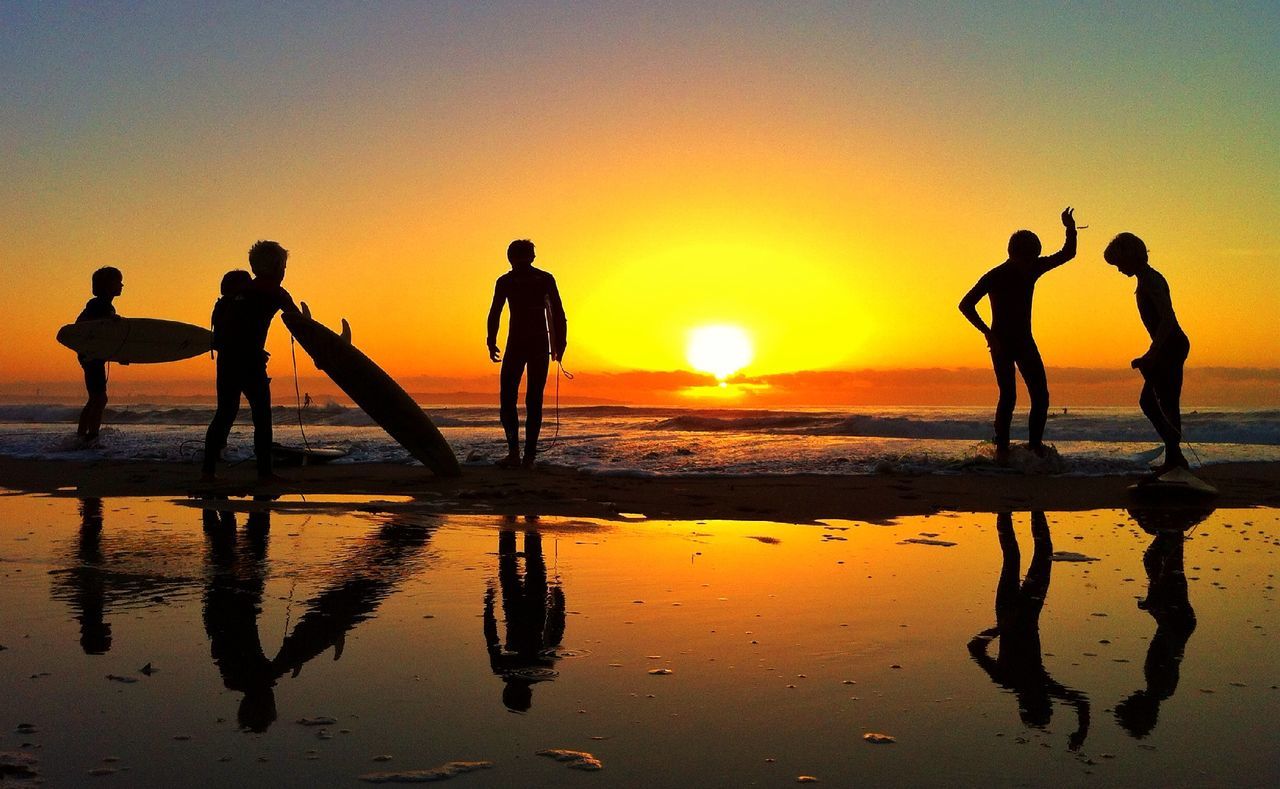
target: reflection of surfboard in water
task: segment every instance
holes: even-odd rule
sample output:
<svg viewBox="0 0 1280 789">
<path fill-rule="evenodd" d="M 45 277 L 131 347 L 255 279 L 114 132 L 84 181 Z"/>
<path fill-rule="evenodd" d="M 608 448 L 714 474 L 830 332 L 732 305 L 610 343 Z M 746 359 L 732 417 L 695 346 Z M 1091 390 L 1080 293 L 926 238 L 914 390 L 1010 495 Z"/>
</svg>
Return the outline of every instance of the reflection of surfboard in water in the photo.
<svg viewBox="0 0 1280 789">
<path fill-rule="evenodd" d="M 1158 476 L 1130 485 L 1129 490 L 1136 495 L 1155 497 L 1194 497 L 1201 498 L 1215 496 L 1219 493 L 1217 489 L 1197 477 L 1185 468 L 1175 468 Z"/>
<path fill-rule="evenodd" d="M 377 365 L 351 344 L 349 324 L 343 319 L 343 332 L 340 336 L 312 319 L 308 308 L 304 302 L 301 313 L 283 314 L 282 320 L 298 342 L 313 359 L 317 367 L 326 373 L 361 409 L 414 457 L 438 475 L 455 476 L 461 473 L 456 457 L 445 439 L 414 400 Z"/>
<path fill-rule="evenodd" d="M 194 357 L 210 351 L 212 344 L 212 332 L 202 327 L 174 321 L 145 318 L 107 318 L 64 325 L 57 333 L 58 342 L 89 359 L 138 364 L 170 362 Z"/>
<path fill-rule="evenodd" d="M 323 464 L 349 455 L 347 450 L 339 448 L 289 446 L 278 443 L 272 443 L 272 457 L 277 465 L 286 466 L 302 466 Z"/>
</svg>

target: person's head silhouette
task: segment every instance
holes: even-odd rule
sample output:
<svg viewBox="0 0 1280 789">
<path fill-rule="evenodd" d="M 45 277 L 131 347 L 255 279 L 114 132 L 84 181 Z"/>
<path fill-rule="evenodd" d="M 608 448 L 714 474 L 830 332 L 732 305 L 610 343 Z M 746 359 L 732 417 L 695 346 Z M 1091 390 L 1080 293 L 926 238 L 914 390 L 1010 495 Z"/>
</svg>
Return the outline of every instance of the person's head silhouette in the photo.
<svg viewBox="0 0 1280 789">
<path fill-rule="evenodd" d="M 513 268 L 523 268 L 531 266 L 536 256 L 534 243 L 527 239 L 520 239 L 510 243 L 507 252 L 508 259 Z"/>
<path fill-rule="evenodd" d="M 250 248 L 248 256 L 249 264 L 254 276 L 270 283 L 278 285 L 282 282 L 285 275 L 288 253 L 280 244 L 274 241 L 260 240 Z"/>
<path fill-rule="evenodd" d="M 1038 258 L 1042 250 L 1041 243 L 1037 235 L 1030 230 L 1022 229 L 1012 234 L 1008 243 L 1008 254 L 1011 260 L 1021 260 Z"/>
<path fill-rule="evenodd" d="M 1105 261 L 1127 276 L 1133 276 L 1144 266 L 1148 264 L 1148 251 L 1144 242 L 1135 233 L 1123 232 L 1113 238 L 1104 251 L 1103 256 Z"/>
</svg>

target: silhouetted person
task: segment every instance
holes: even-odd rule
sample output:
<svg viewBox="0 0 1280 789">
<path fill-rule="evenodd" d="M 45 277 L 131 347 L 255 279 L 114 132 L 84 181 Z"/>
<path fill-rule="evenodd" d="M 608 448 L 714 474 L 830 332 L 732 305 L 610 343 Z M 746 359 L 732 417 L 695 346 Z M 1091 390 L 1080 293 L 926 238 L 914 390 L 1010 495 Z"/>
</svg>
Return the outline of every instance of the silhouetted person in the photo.
<svg viewBox="0 0 1280 789">
<path fill-rule="evenodd" d="M 1019 584 L 1020 554 L 1011 513 L 1002 513 L 997 516 L 997 530 L 1003 558 L 995 599 L 996 627 L 981 632 L 970 641 L 968 647 L 973 659 L 995 683 L 1016 693 L 1022 720 L 1027 726 L 1043 729 L 1050 723 L 1055 699 L 1071 704 L 1077 714 L 1077 728 L 1067 741 L 1072 750 L 1079 749 L 1087 736 L 1090 720 L 1090 708 L 1087 696 L 1052 679 L 1043 664 L 1039 627 L 1039 619 L 1050 584 L 1053 548 L 1048 523 L 1043 512 L 1032 512 L 1031 517 L 1034 552 L 1024 580 Z M 991 658 L 988 653 L 990 642 L 998 636 L 1000 643 L 998 658 Z"/>
<path fill-rule="evenodd" d="M 962 299 L 958 309 L 987 339 L 999 392 L 994 426 L 997 463 L 1008 459 L 1010 426 L 1017 395 L 1015 367 L 1020 371 L 1031 399 L 1029 419 L 1029 447 L 1039 455 L 1043 450 L 1043 436 L 1049 405 L 1049 395 L 1044 365 L 1032 334 L 1032 310 L 1034 287 L 1040 276 L 1072 259 L 1076 252 L 1076 229 L 1072 208 L 1067 207 L 1060 216 L 1066 231 L 1066 239 L 1061 251 L 1041 258 L 1041 242 L 1030 230 L 1019 230 L 1011 236 L 1008 246 L 1009 259 L 986 273 Z M 985 295 L 990 301 L 992 320 L 989 328 L 977 311 L 976 306 Z"/>
<path fill-rule="evenodd" d="M 510 710 L 523 713 L 531 709 L 533 684 L 554 677 L 553 667 L 558 659 L 555 651 L 563 639 L 566 621 L 564 592 L 558 583 L 549 585 L 539 531 L 529 530 L 524 532 L 525 573 L 521 577 L 515 530 L 503 529 L 499 535 L 499 579 L 505 628 L 505 638 L 500 637 L 495 608 L 497 592 L 491 584 L 485 594 L 484 629 L 491 670 L 504 681 L 502 697 L 504 705 Z"/>
<path fill-rule="evenodd" d="M 247 283 L 235 272 L 227 273 L 222 284 L 223 294 L 216 304 L 212 316 L 216 362 L 217 408 L 206 435 L 202 472 L 205 480 L 214 480 L 217 461 L 224 447 L 240 406 L 241 393 L 249 401 L 254 427 L 254 448 L 259 480 L 278 481 L 273 472 L 271 448 L 272 442 L 271 399 L 265 345 L 270 325 L 277 311 L 298 312 L 293 299 L 281 286 L 285 274 L 288 252 L 275 241 L 258 241 L 249 251 L 249 264 L 254 276 Z"/>
<path fill-rule="evenodd" d="M 80 627 L 80 644 L 85 654 L 92 655 L 106 654 L 112 645 L 111 626 L 105 620 L 106 583 L 101 541 L 103 522 L 102 500 L 98 498 L 87 498 L 80 501 L 81 522 L 77 550 L 78 566 L 67 576 L 74 590 L 70 601 Z"/>
<path fill-rule="evenodd" d="M 85 442 L 91 442 L 99 436 L 103 414 L 108 401 L 106 362 L 79 354 L 78 359 L 83 371 L 88 400 L 80 415 L 76 435 Z M 118 317 L 112 300 L 121 294 L 123 286 L 122 272 L 114 267 L 102 267 L 93 272 L 91 279 L 92 296 L 76 319 L 76 323 Z"/>
<path fill-rule="evenodd" d="M 241 728 L 254 732 L 265 732 L 277 718 L 274 689 L 277 676 L 262 647 L 258 626 L 265 583 L 270 517 L 268 512 L 249 513 L 243 535 L 237 534 L 235 513 L 205 509 L 203 517 L 208 552 L 209 578 L 204 599 L 204 624 L 210 640 L 211 655 L 219 670 L 226 688 L 244 694 L 238 708 L 237 719 Z"/>
<path fill-rule="evenodd" d="M 509 449 L 508 455 L 497 463 L 501 467 L 534 466 L 542 418 L 542 401 L 550 360 L 561 361 L 566 347 L 567 322 L 555 281 L 551 274 L 534 267 L 535 247 L 530 240 L 516 240 L 509 245 L 507 254 L 512 270 L 498 278 L 487 322 L 487 346 L 492 362 L 501 362 L 500 381 L 500 416 Z M 526 440 L 523 462 L 519 450 L 518 389 L 526 368 Z M 504 303 L 511 307 L 505 355 L 498 352 L 497 337 Z"/>
<path fill-rule="evenodd" d="M 1147 596 L 1137 604 L 1156 620 L 1156 630 L 1149 647 L 1144 667 L 1146 687 L 1136 691 L 1115 706 L 1116 719 L 1132 737 L 1141 738 L 1151 733 L 1157 722 L 1160 704 L 1175 693 L 1180 679 L 1180 667 L 1188 640 L 1196 628 L 1196 616 L 1189 600 L 1187 579 L 1184 572 L 1183 553 L 1186 531 L 1204 520 L 1213 510 L 1204 507 L 1182 510 L 1130 510 L 1129 514 L 1154 539 L 1144 554 L 1143 561 L 1148 579 Z"/>
<path fill-rule="evenodd" d="M 1154 471 L 1159 474 L 1176 467 L 1187 468 L 1188 464 L 1180 448 L 1182 438 L 1180 404 L 1184 365 L 1190 350 L 1189 340 L 1178 323 L 1172 304 L 1168 283 L 1160 273 L 1149 265 L 1146 244 L 1136 234 L 1119 233 L 1105 248 L 1104 259 L 1123 274 L 1137 279 L 1136 297 L 1139 316 L 1151 339 L 1151 345 L 1143 355 L 1132 360 L 1131 367 L 1140 371 L 1145 381 L 1139 401 L 1142 411 L 1152 423 L 1165 445 L 1164 462 Z"/>
</svg>

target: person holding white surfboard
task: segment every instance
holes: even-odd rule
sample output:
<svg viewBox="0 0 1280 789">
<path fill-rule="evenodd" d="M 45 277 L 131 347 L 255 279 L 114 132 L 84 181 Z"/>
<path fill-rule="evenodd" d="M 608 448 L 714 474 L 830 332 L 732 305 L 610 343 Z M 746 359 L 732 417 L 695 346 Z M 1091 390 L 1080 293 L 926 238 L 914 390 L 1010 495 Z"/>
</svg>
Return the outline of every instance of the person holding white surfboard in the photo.
<svg viewBox="0 0 1280 789">
<path fill-rule="evenodd" d="M 92 442 L 98 437 L 104 412 L 108 401 L 106 361 L 87 357 L 81 354 L 77 357 L 82 368 L 88 397 L 78 422 L 77 437 L 85 443 Z M 94 271 L 91 278 L 92 296 L 76 319 L 76 323 L 118 317 L 112 300 L 123 292 L 123 273 L 115 267 L 105 266 Z"/>
<path fill-rule="evenodd" d="M 1142 374 L 1144 382 L 1139 402 L 1141 409 L 1150 421 L 1165 444 L 1164 461 L 1153 471 L 1157 477 L 1176 468 L 1187 469 L 1189 465 L 1179 446 L 1182 440 L 1180 406 L 1184 365 L 1190 350 L 1189 340 L 1179 324 L 1172 305 L 1169 286 L 1165 278 L 1149 264 L 1147 248 L 1142 240 L 1132 233 L 1124 232 L 1117 235 L 1104 250 L 1103 258 L 1123 274 L 1137 279 L 1136 298 L 1140 318 L 1151 339 L 1151 345 L 1143 355 L 1132 360 L 1131 366 Z"/>
<path fill-rule="evenodd" d="M 257 241 L 247 254 L 253 277 L 248 283 L 224 276 L 224 294 L 214 309 L 214 349 L 216 353 L 216 411 L 206 434 L 202 479 L 209 481 L 215 479 L 216 465 L 239 409 L 242 393 L 249 402 L 254 428 L 254 447 L 258 476 L 261 481 L 280 481 L 273 471 L 270 381 L 266 368 L 268 356 L 265 345 L 271 322 L 277 312 L 295 313 L 299 311 L 291 296 L 281 285 L 285 274 L 288 251 L 275 241 Z"/>
</svg>

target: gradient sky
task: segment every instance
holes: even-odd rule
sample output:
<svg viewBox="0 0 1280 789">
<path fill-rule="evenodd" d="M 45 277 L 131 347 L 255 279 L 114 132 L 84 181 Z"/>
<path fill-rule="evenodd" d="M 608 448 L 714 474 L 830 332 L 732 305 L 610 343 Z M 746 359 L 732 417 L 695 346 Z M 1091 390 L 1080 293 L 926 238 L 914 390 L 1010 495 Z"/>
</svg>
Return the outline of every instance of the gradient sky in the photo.
<svg viewBox="0 0 1280 789">
<path fill-rule="evenodd" d="M 686 333 L 706 323 L 740 324 L 757 342 L 751 375 L 820 370 L 985 366 L 984 342 L 955 310 L 959 298 L 984 271 L 1002 261 L 1009 232 L 1030 227 L 1051 251 L 1062 243 L 1058 211 L 1071 203 L 1082 226 L 1079 257 L 1037 286 L 1036 333 L 1049 367 L 1124 367 L 1146 347 L 1128 280 L 1103 263 L 1100 252 L 1112 235 L 1126 229 L 1145 237 L 1193 344 L 1191 366 L 1277 367 L 1280 296 L 1280 6 L 1274 3 L 884 4 L 671 3 L 464 3 L 381 4 L 5 4 L 0 7 L 0 307 L 11 328 L 0 350 L 0 381 L 75 381 L 79 368 L 52 337 L 85 303 L 91 270 L 110 263 L 126 272 L 120 313 L 207 323 L 222 272 L 241 266 L 254 239 L 276 238 L 292 251 L 286 287 L 331 326 L 348 317 L 358 346 L 398 377 L 494 375 L 483 346 L 485 312 L 510 239 L 529 236 L 560 283 L 570 322 L 569 364 L 579 372 L 684 369 Z M 208 359 L 122 372 L 136 381 L 213 378 Z M 273 375 L 287 375 L 288 334 L 276 325 Z"/>
</svg>

